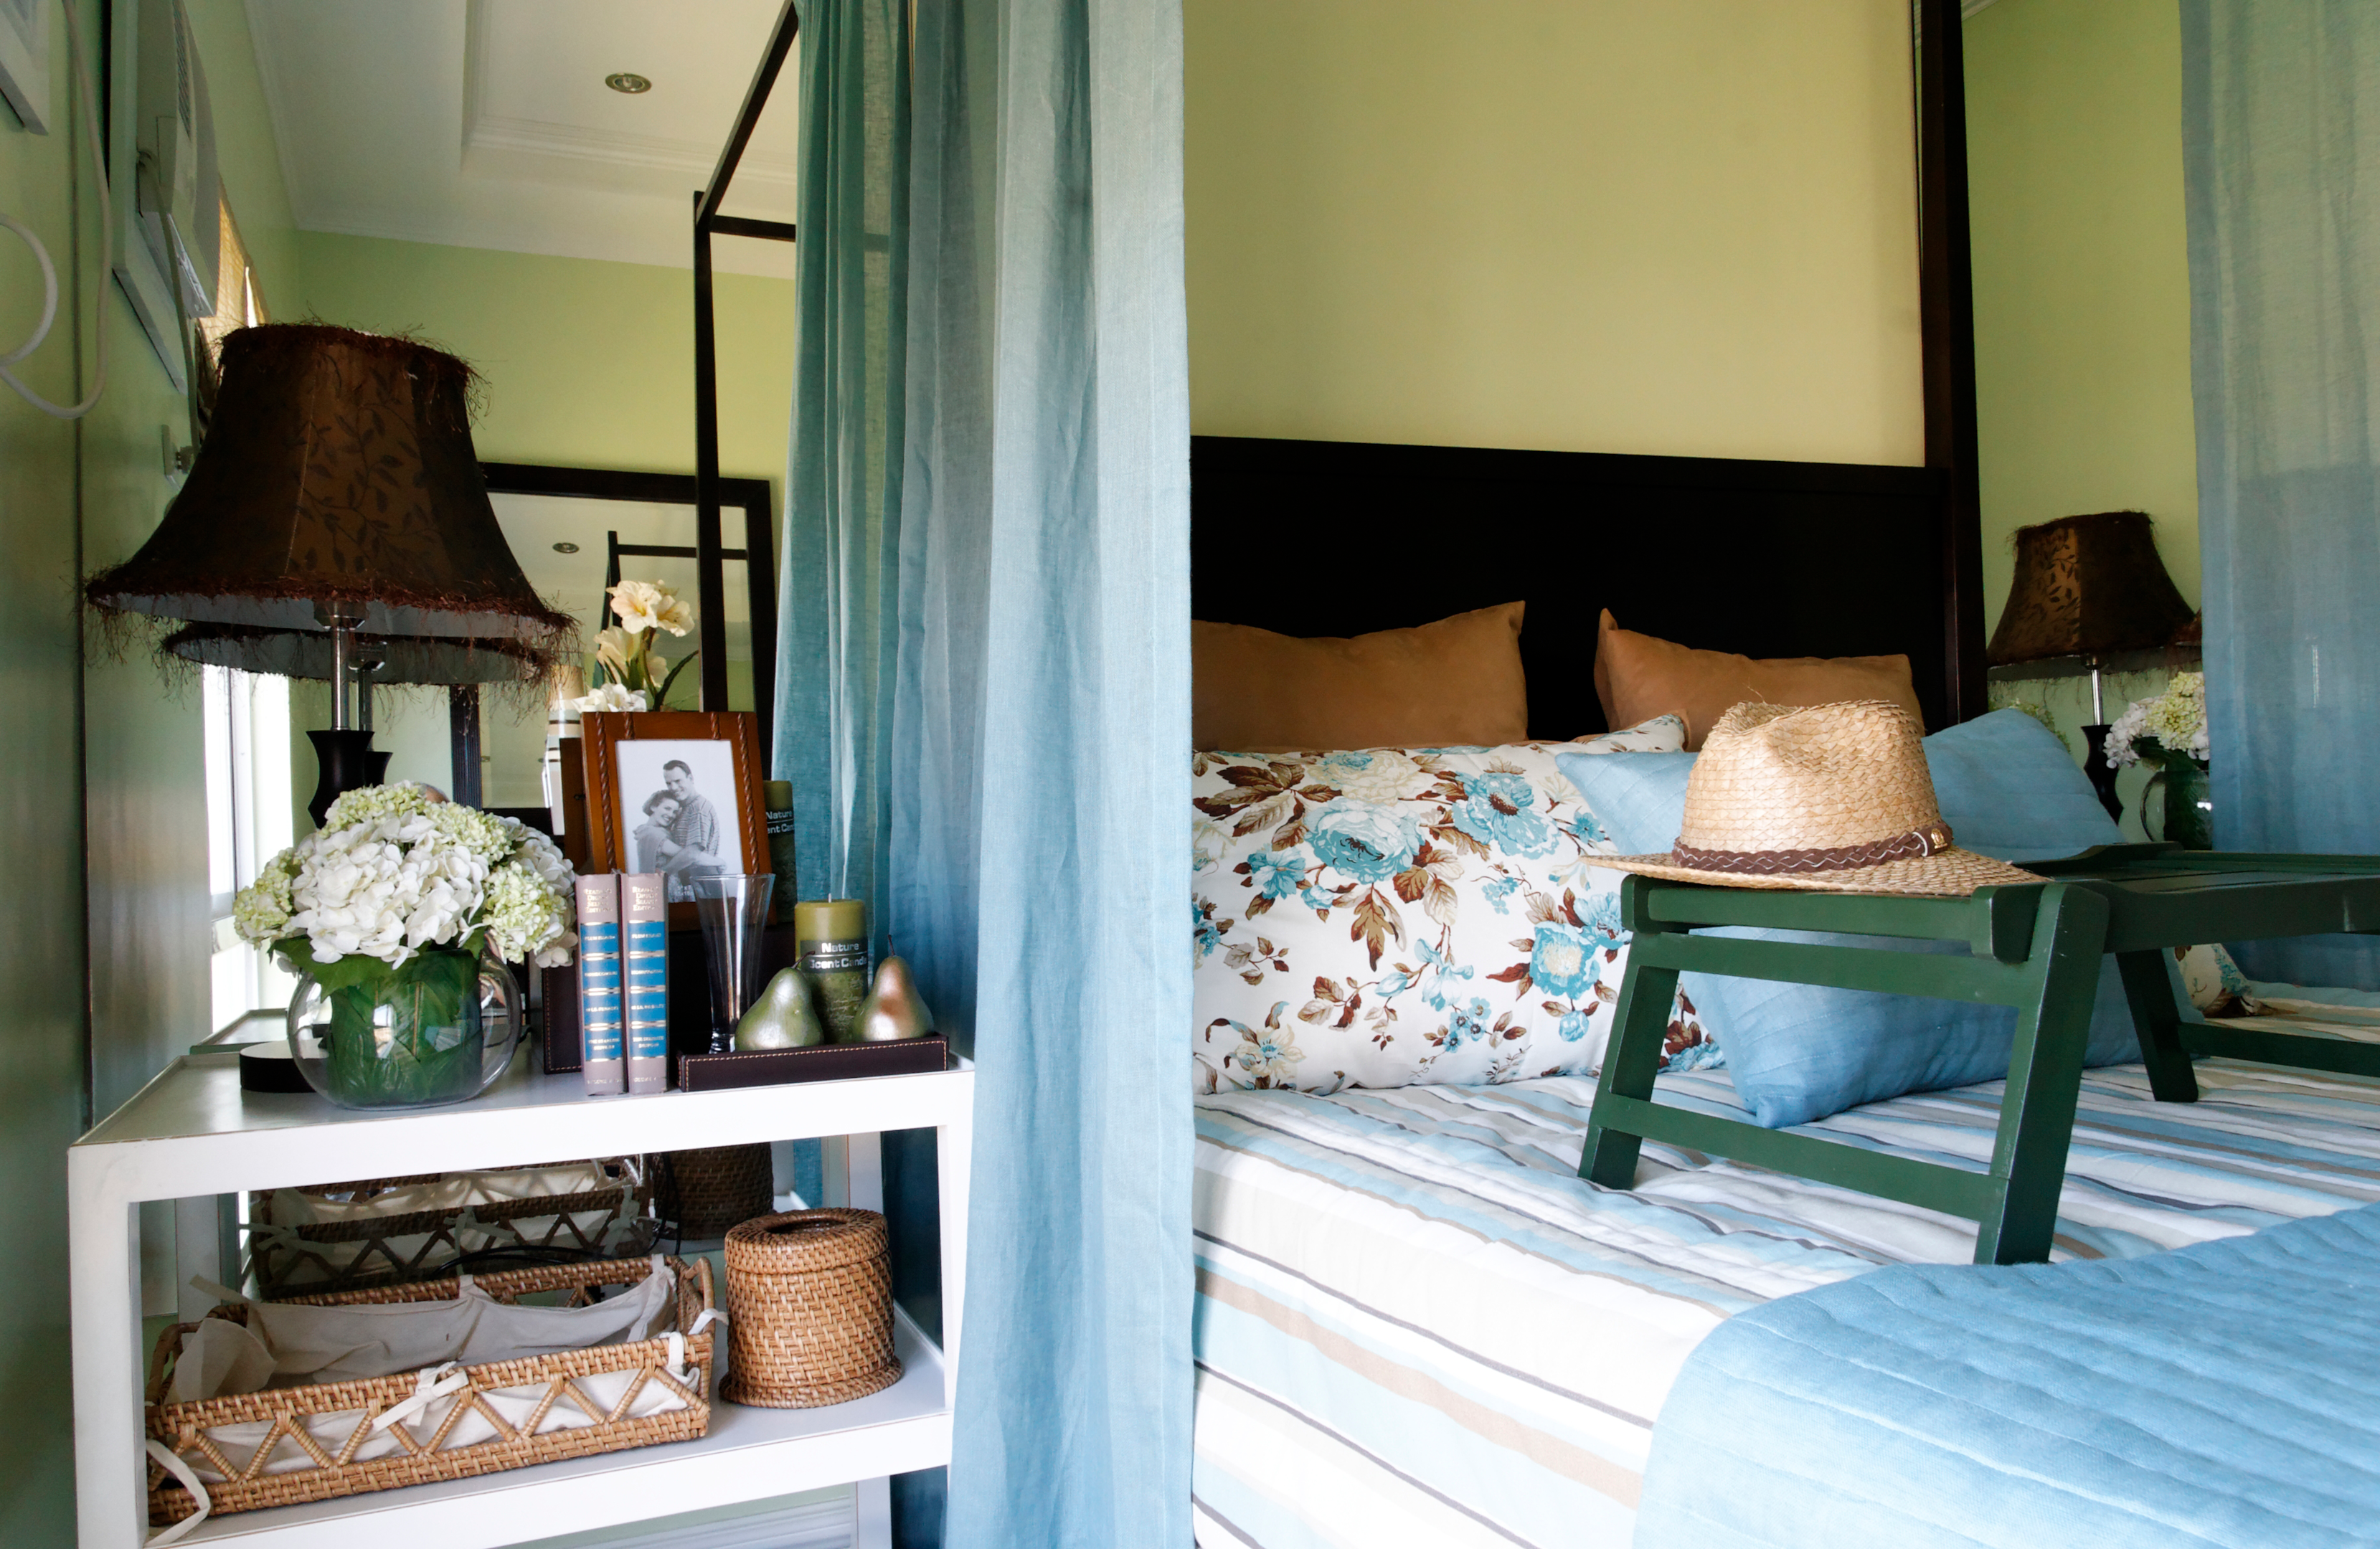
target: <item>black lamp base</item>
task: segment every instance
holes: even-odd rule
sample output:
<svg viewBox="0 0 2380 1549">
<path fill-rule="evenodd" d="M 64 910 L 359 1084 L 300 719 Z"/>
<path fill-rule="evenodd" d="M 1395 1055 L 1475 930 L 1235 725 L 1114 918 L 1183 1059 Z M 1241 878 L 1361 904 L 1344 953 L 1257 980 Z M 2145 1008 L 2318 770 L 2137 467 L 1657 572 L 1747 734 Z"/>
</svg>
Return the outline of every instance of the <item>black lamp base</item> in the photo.
<svg viewBox="0 0 2380 1549">
<path fill-rule="evenodd" d="M 2111 818 L 2120 822 L 2122 807 L 2116 790 L 2117 771 L 2107 756 L 2106 746 L 2111 724 L 2084 725 L 2082 729 L 2086 740 L 2087 751 L 2083 770 Z"/>
<path fill-rule="evenodd" d="M 362 730 L 313 730 L 306 733 L 316 750 L 319 770 L 318 784 L 306 810 L 319 829 L 331 805 L 345 792 L 382 783 L 392 754 L 371 748 L 372 732 Z"/>
</svg>

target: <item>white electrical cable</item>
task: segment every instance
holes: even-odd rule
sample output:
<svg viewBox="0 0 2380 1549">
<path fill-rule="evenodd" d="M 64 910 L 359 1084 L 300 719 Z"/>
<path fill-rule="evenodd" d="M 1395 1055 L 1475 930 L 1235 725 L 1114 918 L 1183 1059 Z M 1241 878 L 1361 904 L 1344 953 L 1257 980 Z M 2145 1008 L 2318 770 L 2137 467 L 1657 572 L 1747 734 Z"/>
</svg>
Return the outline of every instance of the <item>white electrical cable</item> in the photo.
<svg viewBox="0 0 2380 1549">
<path fill-rule="evenodd" d="M 101 259 L 93 323 L 97 338 L 93 386 L 80 405 L 67 408 L 52 403 L 25 384 L 8 368 L 30 354 L 44 340 L 55 319 L 58 286 L 55 264 L 44 246 L 27 226 L 2 212 L 0 222 L 33 249 L 43 272 L 45 297 L 42 319 L 30 335 L 18 348 L 0 356 L 0 379 L 44 414 L 67 420 L 82 418 L 97 405 L 105 384 L 107 331 L 103 312 L 106 279 L 113 265 L 112 235 L 115 217 L 102 155 L 95 103 L 97 91 L 86 64 L 74 0 L 63 0 L 74 83 L 79 87 L 86 136 L 101 205 Z"/>
<path fill-rule="evenodd" d="M 0 366 L 13 364 L 32 353 L 45 338 L 55 318 L 58 291 L 55 267 L 45 248 L 31 230 L 4 212 L 0 212 L 0 224 L 18 236 L 30 248 L 41 268 L 44 289 L 44 298 L 41 319 L 27 340 L 15 350 L 0 355 Z"/>
</svg>

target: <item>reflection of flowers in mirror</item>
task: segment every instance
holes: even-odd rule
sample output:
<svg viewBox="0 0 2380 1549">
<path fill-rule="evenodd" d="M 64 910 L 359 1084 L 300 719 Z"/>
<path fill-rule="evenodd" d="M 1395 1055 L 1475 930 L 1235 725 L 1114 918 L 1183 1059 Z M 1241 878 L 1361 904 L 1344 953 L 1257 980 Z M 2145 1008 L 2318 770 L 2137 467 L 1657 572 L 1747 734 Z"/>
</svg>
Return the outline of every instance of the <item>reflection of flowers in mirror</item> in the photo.
<svg viewBox="0 0 2380 1549">
<path fill-rule="evenodd" d="M 626 631 L 644 634 L 661 628 L 682 637 L 691 629 L 693 619 L 690 605 L 677 598 L 674 588 L 663 582 L 624 581 L 610 588 L 611 607 Z"/>
<path fill-rule="evenodd" d="M 618 682 L 606 682 L 585 696 L 567 701 L 568 707 L 582 713 L 620 712 L 642 711 L 650 708 L 643 692 L 627 688 Z"/>
<path fill-rule="evenodd" d="M 2204 673 L 2201 672 L 2175 672 L 2164 696 L 2133 703 L 2111 726 L 2106 749 L 2112 765 L 2121 767 L 2166 754 L 2185 755 L 2204 768 L 2210 756 L 2206 715 Z"/>
<path fill-rule="evenodd" d="M 656 635 L 664 630 L 682 637 L 693 627 L 693 611 L 668 584 L 656 581 L 624 580 L 609 588 L 610 611 L 620 622 L 598 634 L 594 647 L 601 680 L 596 692 L 577 702 L 580 711 L 661 708 L 676 674 L 698 652 L 691 652 L 674 668 L 655 648 Z M 633 696 L 638 703 L 617 702 Z M 604 690 L 619 690 L 605 698 Z"/>
</svg>

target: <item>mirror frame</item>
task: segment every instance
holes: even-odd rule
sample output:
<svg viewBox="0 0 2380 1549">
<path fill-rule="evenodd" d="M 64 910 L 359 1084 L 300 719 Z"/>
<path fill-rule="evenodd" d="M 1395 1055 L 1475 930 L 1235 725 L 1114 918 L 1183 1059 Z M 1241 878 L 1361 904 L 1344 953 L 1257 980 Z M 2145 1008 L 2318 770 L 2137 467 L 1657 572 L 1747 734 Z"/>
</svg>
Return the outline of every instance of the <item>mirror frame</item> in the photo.
<svg viewBox="0 0 2380 1549">
<path fill-rule="evenodd" d="M 756 730 L 764 767 L 771 760 L 774 672 L 778 629 L 771 479 L 722 478 L 716 484 L 722 510 L 741 509 L 744 514 L 744 544 L 740 552 L 722 549 L 705 554 L 698 521 L 697 570 L 739 556 L 746 563 L 753 648 L 752 671 Z M 482 461 L 480 466 L 489 493 L 561 496 L 698 507 L 698 479 L 694 474 L 672 474 Z M 699 610 L 696 634 L 706 662 L 725 662 L 724 610 Z M 702 711 L 724 711 L 727 705 L 710 703 L 710 684 L 722 680 L 703 674 Z"/>
</svg>

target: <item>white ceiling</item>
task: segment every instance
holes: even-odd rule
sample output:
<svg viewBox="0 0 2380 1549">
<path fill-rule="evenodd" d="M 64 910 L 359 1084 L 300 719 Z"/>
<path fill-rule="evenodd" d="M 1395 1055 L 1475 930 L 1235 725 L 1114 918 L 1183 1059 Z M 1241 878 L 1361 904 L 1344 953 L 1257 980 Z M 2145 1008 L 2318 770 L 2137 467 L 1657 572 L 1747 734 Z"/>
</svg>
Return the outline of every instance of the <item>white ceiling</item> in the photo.
<svg viewBox="0 0 2380 1549">
<path fill-rule="evenodd" d="M 691 192 L 707 181 L 780 9 L 779 0 L 245 0 L 294 217 L 301 229 L 682 267 L 690 265 Z M 732 188 L 731 213 L 794 221 L 797 63 L 789 59 Z M 733 272 L 791 275 L 791 245 L 742 238 L 714 238 L 714 265 Z M 654 83 L 650 92 L 626 96 L 602 84 L 613 72 L 640 73 Z"/>
</svg>

